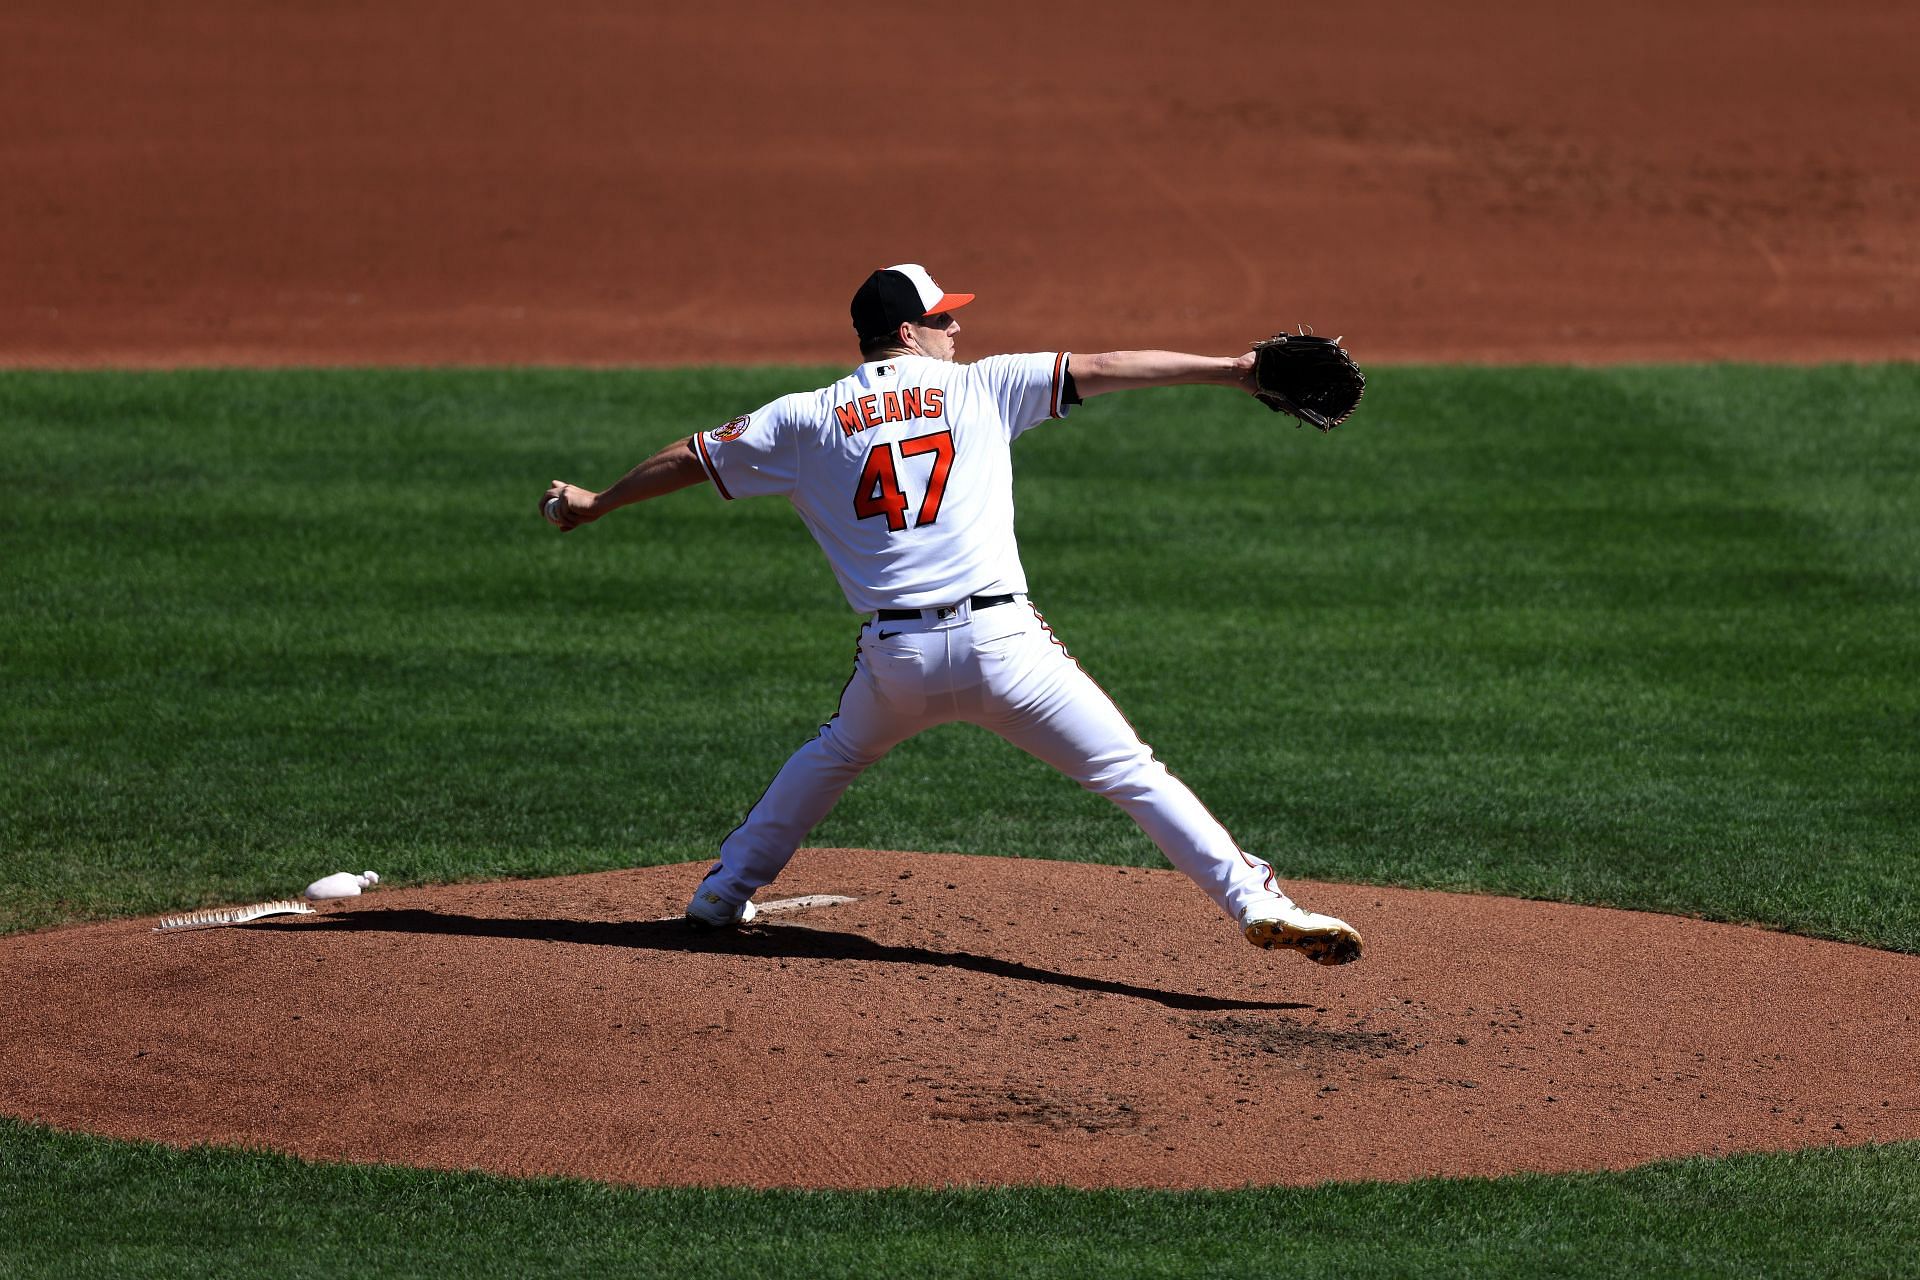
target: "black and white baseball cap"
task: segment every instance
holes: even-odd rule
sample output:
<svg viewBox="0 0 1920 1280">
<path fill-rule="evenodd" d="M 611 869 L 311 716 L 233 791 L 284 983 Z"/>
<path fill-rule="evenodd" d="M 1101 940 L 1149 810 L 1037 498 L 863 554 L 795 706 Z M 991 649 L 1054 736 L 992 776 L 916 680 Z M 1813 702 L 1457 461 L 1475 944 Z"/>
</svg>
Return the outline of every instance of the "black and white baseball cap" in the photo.
<svg viewBox="0 0 1920 1280">
<path fill-rule="evenodd" d="M 888 335 L 903 321 L 915 321 L 963 306 L 977 296 L 971 293 L 948 293 L 938 285 L 924 267 L 918 264 L 901 264 L 873 272 L 854 295 L 850 310 L 856 335 L 863 339 Z"/>
</svg>

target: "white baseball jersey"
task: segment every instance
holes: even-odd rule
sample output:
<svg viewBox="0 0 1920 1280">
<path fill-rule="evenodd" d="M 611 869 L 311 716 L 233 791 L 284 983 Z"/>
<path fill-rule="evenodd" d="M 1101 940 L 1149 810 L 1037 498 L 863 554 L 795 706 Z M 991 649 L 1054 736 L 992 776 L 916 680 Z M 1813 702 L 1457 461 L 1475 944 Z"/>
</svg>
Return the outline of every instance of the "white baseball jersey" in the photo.
<svg viewBox="0 0 1920 1280">
<path fill-rule="evenodd" d="M 859 613 L 950 604 L 976 595 L 1026 592 L 1027 584 L 1015 541 L 1010 443 L 1040 422 L 1064 416 L 1067 352 L 994 356 L 965 365 L 908 354 L 864 363 L 846 377 L 820 390 L 789 395 L 691 439 L 703 466 L 723 498 L 784 494 L 792 503 L 824 552 L 852 608 Z"/>
<path fill-rule="evenodd" d="M 1180 869 L 1234 920 L 1311 919 L 1351 932 L 1342 922 L 1303 914 L 1280 890 L 1271 866 L 1244 851 L 1183 783 L 1170 773 L 1024 598 L 1028 586 L 1015 543 L 1010 444 L 1022 431 L 1067 412 L 1067 353 L 994 356 L 965 366 L 913 354 L 865 363 L 826 389 L 787 396 L 691 440 L 706 472 L 724 498 L 785 494 L 827 556 L 851 606 L 860 612 L 920 610 L 918 616 L 876 618 L 865 625 L 838 708 L 816 737 L 793 754 L 740 825 L 721 844 L 719 860 L 694 897 L 723 913 L 772 882 L 854 779 L 900 742 L 938 724 L 961 719 L 989 729 L 1124 809 Z M 1011 596 L 976 609 L 969 597 Z"/>
</svg>

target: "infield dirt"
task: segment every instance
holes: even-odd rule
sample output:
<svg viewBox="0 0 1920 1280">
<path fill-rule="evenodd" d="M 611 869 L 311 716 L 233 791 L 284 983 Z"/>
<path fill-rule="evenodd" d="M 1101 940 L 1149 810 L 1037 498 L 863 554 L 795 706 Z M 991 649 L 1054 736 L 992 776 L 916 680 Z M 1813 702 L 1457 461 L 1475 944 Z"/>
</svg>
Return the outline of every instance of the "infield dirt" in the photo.
<svg viewBox="0 0 1920 1280">
<path fill-rule="evenodd" d="M 1912 64 L 1919 18 L 1900 0 L 1826 4 L 1637 1 L 1598 8 L 1518 4 L 1312 6 L 988 3 L 887 11 L 883 37 L 867 12 L 744 0 L 681 6 L 480 0 L 275 6 L 217 0 L 181 7 L 20 0 L 0 17 L 0 364 L 31 365 L 840 362 L 854 355 L 845 308 L 855 284 L 876 265 L 925 260 L 945 284 L 981 295 L 967 316 L 970 352 L 1148 347 L 1230 352 L 1278 328 L 1311 323 L 1367 361 L 1920 358 L 1920 142 Z"/>
</svg>

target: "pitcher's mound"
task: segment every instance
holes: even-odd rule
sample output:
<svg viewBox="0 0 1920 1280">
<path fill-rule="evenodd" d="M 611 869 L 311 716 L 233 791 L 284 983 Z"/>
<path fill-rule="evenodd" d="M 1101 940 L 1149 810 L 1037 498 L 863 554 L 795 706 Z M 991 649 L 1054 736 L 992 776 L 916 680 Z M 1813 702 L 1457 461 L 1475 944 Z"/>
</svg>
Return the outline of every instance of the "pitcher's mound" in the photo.
<svg viewBox="0 0 1920 1280">
<path fill-rule="evenodd" d="M 804 851 L 763 901 L 821 894 L 855 899 L 779 912 L 736 934 L 700 933 L 674 918 L 704 867 L 665 867 L 534 882 L 379 891 L 308 916 L 158 936 L 147 921 L 75 927 L 1 941 L 0 1112 L 116 1136 L 262 1146 L 307 1156 L 663 1184 L 839 1187 L 967 1183 L 1188 1188 L 1622 1167 L 1667 1156 L 1920 1137 L 1920 1094 L 1911 1060 L 1920 958 L 1680 918 L 1490 898 L 1293 882 L 1298 900 L 1353 921 L 1369 942 L 1363 961 L 1337 970 L 1249 947 L 1190 883 L 1172 872 L 978 857 L 826 849 Z"/>
</svg>

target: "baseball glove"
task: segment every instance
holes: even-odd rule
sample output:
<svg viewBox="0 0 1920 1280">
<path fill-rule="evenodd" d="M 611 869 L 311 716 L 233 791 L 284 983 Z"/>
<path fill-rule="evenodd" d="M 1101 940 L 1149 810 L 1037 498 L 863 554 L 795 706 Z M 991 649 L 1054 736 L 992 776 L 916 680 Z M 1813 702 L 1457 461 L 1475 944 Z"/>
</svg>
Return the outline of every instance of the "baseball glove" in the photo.
<svg viewBox="0 0 1920 1280">
<path fill-rule="evenodd" d="M 1276 412 L 1285 412 L 1326 432 L 1347 420 L 1357 407 L 1365 387 L 1365 376 L 1338 342 L 1309 334 L 1281 334 L 1251 344 L 1255 353 L 1254 378 L 1256 398 Z"/>
</svg>

